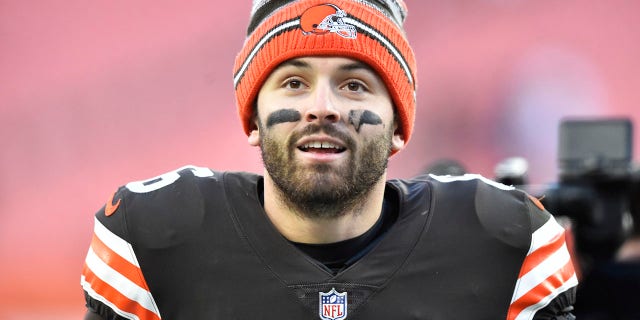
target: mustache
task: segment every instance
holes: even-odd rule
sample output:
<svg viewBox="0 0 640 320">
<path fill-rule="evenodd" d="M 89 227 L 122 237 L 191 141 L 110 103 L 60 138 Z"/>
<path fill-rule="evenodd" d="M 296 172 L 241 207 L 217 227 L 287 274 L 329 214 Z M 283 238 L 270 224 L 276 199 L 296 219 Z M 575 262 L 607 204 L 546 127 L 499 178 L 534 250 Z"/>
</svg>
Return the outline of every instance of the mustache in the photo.
<svg viewBox="0 0 640 320">
<path fill-rule="evenodd" d="M 289 146 L 295 148 L 296 142 L 305 136 L 321 133 L 340 140 L 344 143 L 346 148 L 351 149 L 355 148 L 355 141 L 349 133 L 346 128 L 342 129 L 334 123 L 326 123 L 320 124 L 314 123 L 310 123 L 299 131 L 293 133 L 290 139 Z"/>
</svg>

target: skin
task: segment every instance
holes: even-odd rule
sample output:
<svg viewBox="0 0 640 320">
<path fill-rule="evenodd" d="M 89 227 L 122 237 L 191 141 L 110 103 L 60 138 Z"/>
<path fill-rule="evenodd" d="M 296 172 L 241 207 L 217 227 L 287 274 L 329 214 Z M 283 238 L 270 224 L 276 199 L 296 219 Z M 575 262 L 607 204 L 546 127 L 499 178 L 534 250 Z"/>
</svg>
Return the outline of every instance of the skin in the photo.
<svg viewBox="0 0 640 320">
<path fill-rule="evenodd" d="M 404 140 L 394 118 L 393 104 L 385 85 L 376 72 L 364 64 L 352 59 L 337 57 L 306 57 L 287 61 L 274 70 L 264 84 L 258 95 L 254 126 L 248 138 L 249 145 L 260 147 L 265 165 L 264 180 L 265 211 L 278 230 L 289 240 L 304 243 L 330 243 L 353 238 L 365 232 L 376 222 L 381 212 L 386 176 L 386 166 L 390 151 L 404 148 Z M 302 147 L 311 142 L 330 142 L 339 148 L 340 152 L 332 153 L 313 148 L 307 149 Z M 283 117 L 281 109 L 291 116 L 296 109 L 300 115 L 300 120 L 295 122 L 296 117 Z M 278 123 L 260 120 L 273 118 L 289 119 Z"/>
<path fill-rule="evenodd" d="M 331 243 L 357 237 L 372 227 L 381 214 L 385 186 L 387 160 L 391 152 L 404 148 L 404 139 L 395 121 L 393 104 L 384 83 L 374 71 L 366 65 L 351 59 L 336 57 L 307 57 L 287 61 L 273 71 L 260 90 L 257 101 L 257 112 L 247 143 L 260 148 L 265 165 L 264 180 L 264 207 L 268 217 L 279 231 L 289 240 L 302 243 Z M 339 152 L 299 147 L 312 142 L 329 142 L 338 147 Z M 289 185 L 294 185 L 295 194 L 303 194 L 303 199 L 291 198 L 291 191 L 284 191 Z M 87 310 L 84 320 L 102 320 L 97 314 Z M 355 185 L 344 190 L 343 185 Z"/>
</svg>

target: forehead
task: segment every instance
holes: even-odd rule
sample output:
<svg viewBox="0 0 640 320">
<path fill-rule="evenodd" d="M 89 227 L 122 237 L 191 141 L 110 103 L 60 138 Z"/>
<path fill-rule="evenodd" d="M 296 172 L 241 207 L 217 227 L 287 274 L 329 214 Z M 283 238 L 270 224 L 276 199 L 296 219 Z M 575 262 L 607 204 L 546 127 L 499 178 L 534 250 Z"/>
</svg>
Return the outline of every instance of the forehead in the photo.
<svg viewBox="0 0 640 320">
<path fill-rule="evenodd" d="M 291 59 L 284 62 L 279 65 L 272 71 L 275 72 L 287 68 L 296 68 L 308 70 L 316 70 L 329 71 L 333 70 L 338 71 L 349 71 L 360 70 L 372 73 L 377 76 L 377 72 L 367 64 L 355 59 L 344 57 L 336 57 L 330 56 L 326 57 L 303 57 Z"/>
</svg>

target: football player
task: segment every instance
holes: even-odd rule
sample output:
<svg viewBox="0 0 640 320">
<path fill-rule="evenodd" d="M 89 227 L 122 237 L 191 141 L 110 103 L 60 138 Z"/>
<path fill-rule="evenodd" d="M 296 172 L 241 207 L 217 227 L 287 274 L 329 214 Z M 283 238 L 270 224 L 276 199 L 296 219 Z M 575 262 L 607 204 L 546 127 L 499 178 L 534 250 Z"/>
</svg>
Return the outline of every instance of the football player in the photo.
<svg viewBox="0 0 640 320">
<path fill-rule="evenodd" d="M 577 280 L 562 228 L 537 200 L 521 191 L 475 175 L 447 176 L 420 176 L 407 180 L 386 180 L 388 158 L 403 149 L 412 135 L 416 103 L 416 60 L 402 28 L 407 10 L 402 0 L 254 0 L 246 41 L 236 59 L 234 81 L 238 111 L 250 145 L 260 148 L 265 169 L 262 175 L 187 166 L 144 181 L 133 181 L 119 188 L 95 216 L 94 234 L 81 276 L 88 311 L 85 319 L 571 319 Z"/>
</svg>

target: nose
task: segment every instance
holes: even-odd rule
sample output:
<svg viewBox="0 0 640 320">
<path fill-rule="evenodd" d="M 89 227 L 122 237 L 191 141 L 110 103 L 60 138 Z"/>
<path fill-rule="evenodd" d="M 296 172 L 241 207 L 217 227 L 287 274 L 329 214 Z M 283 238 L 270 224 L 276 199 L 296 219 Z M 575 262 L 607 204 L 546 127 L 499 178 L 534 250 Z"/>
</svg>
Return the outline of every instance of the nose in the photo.
<svg viewBox="0 0 640 320">
<path fill-rule="evenodd" d="M 308 122 L 329 123 L 335 123 L 341 120 L 340 113 L 336 107 L 336 98 L 329 86 L 317 86 L 315 92 L 315 94 L 311 95 L 310 107 L 306 111 L 304 115 L 304 120 Z"/>
</svg>

